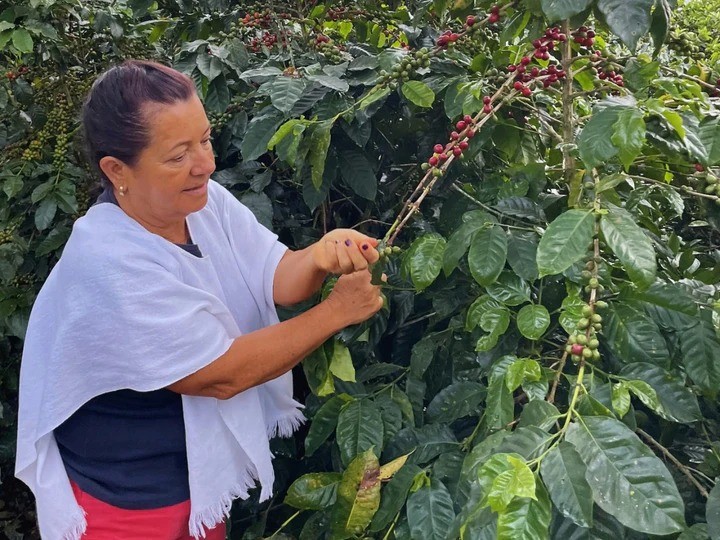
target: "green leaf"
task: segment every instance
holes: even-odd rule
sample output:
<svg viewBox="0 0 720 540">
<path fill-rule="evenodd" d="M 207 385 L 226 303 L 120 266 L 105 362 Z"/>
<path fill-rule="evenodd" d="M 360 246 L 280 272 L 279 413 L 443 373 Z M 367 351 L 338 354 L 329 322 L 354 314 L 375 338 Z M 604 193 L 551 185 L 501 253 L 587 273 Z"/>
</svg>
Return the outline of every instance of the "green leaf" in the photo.
<svg viewBox="0 0 720 540">
<path fill-rule="evenodd" d="M 533 281 L 537 279 L 539 274 L 536 260 L 539 238 L 537 234 L 533 232 L 510 230 L 508 236 L 508 242 L 507 261 L 514 272 L 522 278 L 529 281 Z"/>
<path fill-rule="evenodd" d="M 549 530 L 552 506 L 547 491 L 541 481 L 537 483 L 536 498 L 517 498 L 510 503 L 507 509 L 498 516 L 497 529 L 497 540 L 544 540 L 549 538 Z"/>
<path fill-rule="evenodd" d="M 590 528 L 593 523 L 593 509 L 592 492 L 585 477 L 586 467 L 580 456 L 572 445 L 566 442 L 561 442 L 558 446 L 554 447 L 543 460 L 541 464 L 541 473 L 555 507 L 559 510 L 562 515 L 569 518 L 579 526 Z"/>
<path fill-rule="evenodd" d="M 503 271 L 494 282 L 489 284 L 486 288 L 488 295 L 505 305 L 510 306 L 516 306 L 529 301 L 531 292 L 529 284 L 513 272 L 509 271 Z"/>
<path fill-rule="evenodd" d="M 648 316 L 626 304 L 613 302 L 606 312 L 603 331 L 607 344 L 622 363 L 647 362 L 665 368 L 669 367 L 670 358 L 665 341 L 658 327 Z"/>
<path fill-rule="evenodd" d="M 586 478 L 592 489 L 595 502 L 603 509 L 628 527 L 640 532 L 655 535 L 666 535 L 680 532 L 685 528 L 684 509 L 683 501 L 667 468 L 643 442 L 623 423 L 613 418 L 605 417 L 582 417 L 567 430 L 566 440 L 574 445 L 587 467 Z"/>
<path fill-rule="evenodd" d="M 57 211 L 57 202 L 51 198 L 46 198 L 41 202 L 36 211 L 34 217 L 35 224 L 38 230 L 42 231 L 48 228 L 52 223 Z"/>
<path fill-rule="evenodd" d="M 333 379 L 329 369 L 329 359 L 324 346 L 321 346 L 304 359 L 302 363 L 303 369 L 309 386 L 314 394 L 321 397 L 331 394 L 335 391 Z"/>
<path fill-rule="evenodd" d="M 490 333 L 479 338 L 476 345 L 476 351 L 487 351 L 495 347 L 499 338 L 505 333 L 509 326 L 510 320 L 510 312 L 504 305 L 496 308 L 491 308 L 485 311 L 481 317 L 480 322 L 480 327 L 488 333 Z"/>
<path fill-rule="evenodd" d="M 413 284 L 420 292 L 432 284 L 439 275 L 441 270 L 446 243 L 445 239 L 437 233 L 431 233 L 420 237 L 413 243 L 407 254 L 407 260 Z"/>
<path fill-rule="evenodd" d="M 720 540 L 720 484 L 716 483 L 709 494 L 706 505 L 706 511 L 707 531 L 711 539 L 712 540 Z"/>
<path fill-rule="evenodd" d="M 370 523 L 380 504 L 380 497 L 381 483 L 379 479 L 379 462 L 373 451 L 370 449 L 355 458 L 343 474 L 337 493 L 337 501 L 333 509 L 331 540 L 343 540 L 362 533 Z"/>
<path fill-rule="evenodd" d="M 523 307 L 519 312 L 517 318 L 517 326 L 522 335 L 531 340 L 536 340 L 542 337 L 549 326 L 550 322 L 550 316 L 548 311 L 543 305 L 534 305 L 530 304 Z"/>
<path fill-rule="evenodd" d="M 330 362 L 329 369 L 333 375 L 343 381 L 351 382 L 355 382 L 355 370 L 350 352 L 348 348 L 337 340 L 335 340 L 333 354 Z"/>
<path fill-rule="evenodd" d="M 621 382 L 613 385 L 612 390 L 612 408 L 617 413 L 618 417 L 622 418 L 629 412 L 631 404 L 631 399 L 629 389 L 625 382 Z"/>
<path fill-rule="evenodd" d="M 325 169 L 325 165 L 331 138 L 331 132 L 333 125 L 332 121 L 325 121 L 315 126 L 310 136 L 310 147 L 308 159 L 311 170 L 311 180 L 314 187 L 319 191 L 323 182 L 323 174 Z"/>
<path fill-rule="evenodd" d="M 504 512 L 509 504 L 516 498 L 521 497 L 527 497 L 532 499 L 536 499 L 535 493 L 536 489 L 535 476 L 522 458 L 510 455 L 504 455 L 509 467 L 494 478 L 486 496 L 487 503 L 493 511 L 500 513 Z"/>
<path fill-rule="evenodd" d="M 301 120 L 295 119 L 291 119 L 280 126 L 270 139 L 267 144 L 267 150 L 273 150 L 277 144 L 281 142 L 284 138 L 291 134 L 296 126 L 306 124 Z"/>
<path fill-rule="evenodd" d="M 541 379 L 542 373 L 541 367 L 537 361 L 532 359 L 518 359 L 508 366 L 505 376 L 506 385 L 509 391 L 513 392 L 525 382 L 535 382 Z"/>
<path fill-rule="evenodd" d="M 340 172 L 343 179 L 348 186 L 358 195 L 368 200 L 374 200 L 377 192 L 377 179 L 370 162 L 364 154 L 355 150 L 347 150 L 340 153 Z"/>
<path fill-rule="evenodd" d="M 478 408 L 486 395 L 486 388 L 482 385 L 478 383 L 469 381 L 461 381 L 450 385 L 442 389 L 433 399 L 427 407 L 426 418 L 428 423 L 439 423 L 437 422 L 449 423 L 459 418 L 477 413 Z"/>
<path fill-rule="evenodd" d="M 12 41 L 13 45 L 19 52 L 24 53 L 28 53 L 32 52 L 33 48 L 33 40 L 31 36 L 28 31 L 23 28 L 18 28 L 12 31 Z"/>
<path fill-rule="evenodd" d="M 496 222 L 493 217 L 482 211 L 476 211 L 479 213 L 476 218 L 463 222 L 458 229 L 453 232 L 448 240 L 443 259 L 443 272 L 447 277 L 451 274 L 467 251 L 475 234 L 480 230 Z"/>
<path fill-rule="evenodd" d="M 343 406 L 338 418 L 336 434 L 342 462 L 346 464 L 350 463 L 355 457 L 368 450 L 374 448 L 380 453 L 383 446 L 383 424 L 380 411 L 376 405 L 368 399 L 363 399 L 350 402 Z"/>
<path fill-rule="evenodd" d="M 196 63 L 199 70 L 208 80 L 208 82 L 212 82 L 217 77 L 222 74 L 223 69 L 223 65 L 220 59 L 205 52 L 199 52 L 197 56 Z"/>
<path fill-rule="evenodd" d="M 537 254 L 537 263 L 541 277 L 561 273 L 585 256 L 594 234 L 593 230 L 595 218 L 593 213 L 589 211 L 571 209 L 563 213 L 549 225 L 539 244 Z"/>
<path fill-rule="evenodd" d="M 618 118 L 613 127 L 613 133 L 611 139 L 613 143 L 618 149 L 620 159 L 627 171 L 641 151 L 645 141 L 646 129 L 642 111 L 637 109 L 627 108 L 620 111 Z"/>
<path fill-rule="evenodd" d="M 353 399 L 346 394 L 340 394 L 331 398 L 321 406 L 312 419 L 308 433 L 305 439 L 305 456 L 311 456 L 332 434 L 336 428 L 340 411 L 344 404 Z"/>
<path fill-rule="evenodd" d="M 700 137 L 705 148 L 708 158 L 707 166 L 717 165 L 720 161 L 720 119 L 716 118 L 707 117 L 700 123 Z"/>
<path fill-rule="evenodd" d="M 275 79 L 270 88 L 270 96 L 273 106 L 284 113 L 288 114 L 301 97 L 307 84 L 302 80 L 287 76 L 281 75 Z"/>
<path fill-rule="evenodd" d="M 658 1 L 652 17 L 650 32 L 654 45 L 653 57 L 657 57 L 662 48 L 663 45 L 669 34 L 671 19 L 671 7 L 666 1 Z"/>
<path fill-rule="evenodd" d="M 698 307 L 694 300 L 680 285 L 656 281 L 648 289 L 640 291 L 636 289 L 630 290 L 624 297 L 633 300 L 638 300 L 655 322 L 661 327 L 665 329 L 679 332 L 690 326 L 694 326 L 698 320 Z"/>
<path fill-rule="evenodd" d="M 720 365 L 717 361 L 720 357 L 720 343 L 712 325 L 701 320 L 699 323 L 684 330 L 680 335 L 681 355 L 682 361 L 688 374 L 694 383 L 710 396 L 714 398 L 717 394 L 720 383 Z"/>
<path fill-rule="evenodd" d="M 282 120 L 282 116 L 275 111 L 271 111 L 253 118 L 249 124 L 248 129 L 241 143 L 240 150 L 244 160 L 249 161 L 256 159 L 265 153 L 269 142 Z"/>
<path fill-rule="evenodd" d="M 407 462 L 393 477 L 383 489 L 382 492 L 380 506 L 371 523 L 369 529 L 374 532 L 378 532 L 384 529 L 390 524 L 405 505 L 406 499 L 415 477 L 423 471 L 418 466 Z"/>
<path fill-rule="evenodd" d="M 546 430 L 553 426 L 561 415 L 556 407 L 552 404 L 541 399 L 531 401 L 524 407 L 519 420 L 518 427 L 537 427 L 543 430 Z"/>
<path fill-rule="evenodd" d="M 499 429 L 504 427 L 513 420 L 514 407 L 513 394 L 508 390 L 503 377 L 496 377 L 491 380 L 488 387 L 485 412 L 485 421 L 489 429 Z"/>
<path fill-rule="evenodd" d="M 604 17 L 612 32 L 620 37 L 629 48 L 634 51 L 640 38 L 650 31 L 651 17 L 651 12 L 656 0 L 635 0 L 631 2 L 624 0 L 597 0 L 597 7 Z"/>
<path fill-rule="evenodd" d="M 588 168 L 592 168 L 609 161 L 618 154 L 618 148 L 613 143 L 609 134 L 613 133 L 615 124 L 618 120 L 621 111 L 625 110 L 625 107 L 610 106 L 595 112 L 583 129 L 578 139 L 578 149 L 581 158 Z"/>
<path fill-rule="evenodd" d="M 407 517 L 410 528 L 410 539 L 415 540 L 445 540 L 455 518 L 455 514 L 452 499 L 445 485 L 437 479 L 432 478 L 429 485 L 423 486 L 408 497 L 407 504 Z"/>
<path fill-rule="evenodd" d="M 494 282 L 498 277 L 504 268 L 507 256 L 507 238 L 501 227 L 497 226 L 494 226 L 477 232 L 471 243 L 468 256 L 468 260 L 470 271 L 474 278 L 480 285 L 487 286 Z"/>
<path fill-rule="evenodd" d="M 339 92 L 346 92 L 349 90 L 349 86 L 348 82 L 337 77 L 330 76 L 326 75 L 307 75 L 307 80 L 318 83 L 323 86 Z"/>
<path fill-rule="evenodd" d="M 424 83 L 420 81 L 406 81 L 402 87 L 402 92 L 405 97 L 414 104 L 424 108 L 431 107 L 433 102 L 434 102 L 435 96 L 434 92 Z"/>
<path fill-rule="evenodd" d="M 657 265 L 654 248 L 649 238 L 636 223 L 634 218 L 626 210 L 609 204 L 609 209 L 607 214 L 602 217 L 600 227 L 606 242 L 621 262 L 633 282 L 641 289 L 646 289 L 656 280 Z"/>
<path fill-rule="evenodd" d="M 288 505 L 301 510 L 321 510 L 327 508 L 335 503 L 337 495 L 337 488 L 342 478 L 342 474 L 338 473 L 310 473 L 302 476 L 293 482 L 289 489 L 283 502 Z"/>
<path fill-rule="evenodd" d="M 647 363 L 638 362 L 624 366 L 620 372 L 620 376 L 632 380 L 642 380 L 651 386 L 655 392 L 660 406 L 658 412 L 663 418 L 680 423 L 688 423 L 700 420 L 702 418 L 698 403 L 697 398 L 681 379 L 658 366 Z"/>
<path fill-rule="evenodd" d="M 547 18 L 550 22 L 558 21 L 570 18 L 582 12 L 592 4 L 593 0 L 541 0 L 542 9 Z"/>
<path fill-rule="evenodd" d="M 205 100 L 205 106 L 210 110 L 222 113 L 226 110 L 230 102 L 230 94 L 227 82 L 224 76 L 221 75 L 214 78 L 210 84 L 208 90 Z"/>
</svg>

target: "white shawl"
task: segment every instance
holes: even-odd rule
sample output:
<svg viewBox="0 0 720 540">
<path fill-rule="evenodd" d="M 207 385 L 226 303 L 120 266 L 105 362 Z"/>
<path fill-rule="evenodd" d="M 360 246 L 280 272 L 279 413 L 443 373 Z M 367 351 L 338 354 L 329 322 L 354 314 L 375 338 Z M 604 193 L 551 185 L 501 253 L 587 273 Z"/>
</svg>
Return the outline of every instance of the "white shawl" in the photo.
<svg viewBox="0 0 720 540">
<path fill-rule="evenodd" d="M 191 237 L 203 254 L 199 258 L 142 227 L 114 204 L 98 204 L 76 222 L 62 257 L 51 272 L 34 305 L 28 326 L 21 367 L 16 474 L 35 494 L 40 531 L 44 540 L 77 540 L 87 527 L 84 512 L 75 499 L 52 431 L 92 397 L 122 389 L 149 391 L 161 389 L 203 368 L 223 354 L 238 336 L 278 322 L 273 300 L 273 275 L 287 248 L 220 184 L 210 181 L 207 206 L 186 218 Z M 262 501 L 270 497 L 274 478 L 268 439 L 276 435 L 289 436 L 303 420 L 299 403 L 293 400 L 290 372 L 276 379 L 245 391 L 228 400 L 182 395 L 191 499 L 190 532 L 196 539 L 227 517 L 233 498 L 248 498 L 248 491 L 259 479 Z"/>
</svg>

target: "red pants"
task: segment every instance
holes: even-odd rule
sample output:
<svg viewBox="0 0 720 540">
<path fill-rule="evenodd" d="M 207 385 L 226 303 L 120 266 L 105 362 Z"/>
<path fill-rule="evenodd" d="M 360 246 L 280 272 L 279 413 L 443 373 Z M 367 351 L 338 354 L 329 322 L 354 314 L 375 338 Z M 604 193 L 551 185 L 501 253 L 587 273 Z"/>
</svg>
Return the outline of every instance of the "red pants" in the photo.
<svg viewBox="0 0 720 540">
<path fill-rule="evenodd" d="M 74 494 L 78 503 L 86 512 L 87 528 L 82 540 L 194 540 L 189 534 L 188 525 L 190 510 L 190 500 L 175 505 L 149 510 L 129 510 L 116 507 L 103 502 L 82 491 L 75 483 L 71 482 Z M 206 532 L 206 540 L 226 540 L 226 527 L 224 523 Z"/>
</svg>

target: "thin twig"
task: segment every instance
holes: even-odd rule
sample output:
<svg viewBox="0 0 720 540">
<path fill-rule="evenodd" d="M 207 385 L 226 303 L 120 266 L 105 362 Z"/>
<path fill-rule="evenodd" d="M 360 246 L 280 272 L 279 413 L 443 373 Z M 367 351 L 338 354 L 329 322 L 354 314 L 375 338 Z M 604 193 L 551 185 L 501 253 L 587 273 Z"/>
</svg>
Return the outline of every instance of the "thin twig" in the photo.
<svg viewBox="0 0 720 540">
<path fill-rule="evenodd" d="M 703 497 L 708 498 L 709 494 L 705 488 L 692 474 L 685 465 L 682 464 L 676 457 L 671 454 L 669 450 L 658 442 L 651 436 L 640 428 L 635 430 L 652 445 L 656 448 L 681 471 L 695 486 Z"/>
</svg>

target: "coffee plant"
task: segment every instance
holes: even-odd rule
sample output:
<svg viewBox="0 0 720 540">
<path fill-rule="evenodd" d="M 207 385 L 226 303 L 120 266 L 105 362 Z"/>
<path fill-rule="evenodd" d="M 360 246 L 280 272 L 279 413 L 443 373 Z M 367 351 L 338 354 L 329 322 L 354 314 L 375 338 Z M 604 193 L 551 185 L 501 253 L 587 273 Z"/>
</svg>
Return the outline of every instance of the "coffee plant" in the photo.
<svg viewBox="0 0 720 540">
<path fill-rule="evenodd" d="M 714 61 L 715 34 L 689 36 L 690 1 L 674 19 L 675 0 L 474 0 L 236 3 L 219 0 L 88 0 L 19 0 L 0 8 L 0 184 L 0 490 L 0 534 L 13 539 L 36 538 L 31 495 L 12 477 L 19 359 L 32 300 L 60 254 L 75 219 L 82 216 L 97 195 L 97 180 L 82 157 L 77 110 L 96 75 L 124 58 L 148 58 L 168 63 L 193 78 L 213 126 L 218 169 L 215 176 L 291 247 L 304 247 L 334 227 L 356 227 L 383 240 L 373 273 L 386 298 L 385 308 L 369 322 L 347 329 L 318 349 L 295 371 L 298 396 L 306 403 L 307 427 L 292 440 L 274 441 L 277 495 L 269 502 L 237 501 L 230 522 L 230 538 L 528 539 L 720 539 L 720 420 L 717 402 L 720 372 L 720 71 Z M 309 306 L 281 312 L 285 318 Z"/>
</svg>

